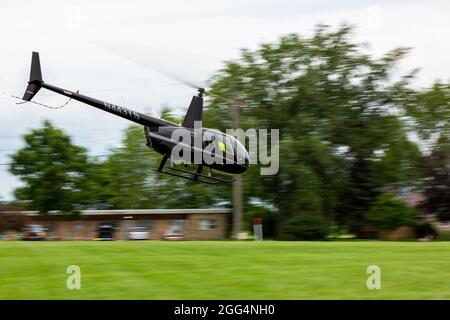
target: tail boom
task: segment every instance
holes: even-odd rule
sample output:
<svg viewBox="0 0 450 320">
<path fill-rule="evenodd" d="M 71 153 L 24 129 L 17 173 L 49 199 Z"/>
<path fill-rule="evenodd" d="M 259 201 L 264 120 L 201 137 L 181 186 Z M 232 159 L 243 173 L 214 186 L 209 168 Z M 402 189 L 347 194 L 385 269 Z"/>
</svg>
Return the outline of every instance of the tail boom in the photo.
<svg viewBox="0 0 450 320">
<path fill-rule="evenodd" d="M 138 112 L 93 98 L 68 90 L 45 83 L 42 78 L 39 53 L 33 51 L 29 83 L 24 94 L 22 100 L 27 101 L 31 100 L 41 88 L 43 88 L 68 97 L 74 100 L 84 103 L 115 115 L 148 127 L 172 126 L 175 125 L 167 121 L 149 116 Z"/>
</svg>

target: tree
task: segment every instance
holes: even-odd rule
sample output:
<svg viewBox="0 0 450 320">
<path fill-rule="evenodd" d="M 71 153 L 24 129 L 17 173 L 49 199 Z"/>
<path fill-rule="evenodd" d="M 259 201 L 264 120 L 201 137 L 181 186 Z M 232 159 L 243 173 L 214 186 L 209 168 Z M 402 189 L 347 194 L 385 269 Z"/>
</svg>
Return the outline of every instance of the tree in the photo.
<svg viewBox="0 0 450 320">
<path fill-rule="evenodd" d="M 408 207 L 404 201 L 396 199 L 394 195 L 390 194 L 381 194 L 373 204 L 367 215 L 368 222 L 369 222 L 380 230 L 394 230 L 399 227 L 404 226 L 413 226 L 415 223 L 417 215 L 416 209 Z"/>
<path fill-rule="evenodd" d="M 139 208 L 154 208 L 157 203 L 157 193 L 151 186 L 158 183 L 156 176 L 150 172 L 158 166 L 158 156 L 145 145 L 145 139 L 144 132 L 141 126 L 132 125 L 125 129 L 124 135 L 121 146 L 110 150 L 111 154 L 107 157 L 103 163 L 99 164 L 96 174 L 100 187 L 97 193 L 97 202 L 100 207 L 107 207 L 116 209 Z"/>
<path fill-rule="evenodd" d="M 450 84 L 447 83 L 435 82 L 431 88 L 420 90 L 409 95 L 410 97 L 406 106 L 408 113 L 412 118 L 412 125 L 422 138 L 426 140 L 431 140 L 436 136 L 450 139 Z"/>
<path fill-rule="evenodd" d="M 450 221 L 450 139 L 445 138 L 441 138 L 434 149 L 429 156 L 424 157 L 424 162 L 423 160 L 427 178 L 425 181 L 425 193 L 426 199 L 422 206 L 428 213 L 436 214 L 439 220 L 444 221 Z"/>
<path fill-rule="evenodd" d="M 34 130 L 24 136 L 25 147 L 16 152 L 12 157 L 12 162 L 9 169 L 11 173 L 19 177 L 25 185 L 15 190 L 15 197 L 25 202 L 29 209 L 36 210 L 43 214 L 47 213 L 52 210 L 58 210 L 63 213 L 75 213 L 81 209 L 89 202 L 90 194 L 88 186 L 88 159 L 84 148 L 72 144 L 71 139 L 61 130 L 56 128 L 48 121 L 44 121 L 42 127 Z"/>
<path fill-rule="evenodd" d="M 401 116 L 407 111 L 405 105 L 417 97 L 408 85 L 414 73 L 407 73 L 395 81 L 392 76 L 396 64 L 409 51 L 404 48 L 394 49 L 378 59 L 363 53 L 363 45 L 356 43 L 352 40 L 352 28 L 344 24 L 334 32 L 327 26 L 319 25 L 312 36 L 308 38 L 293 34 L 282 37 L 274 43 L 262 43 L 257 50 L 242 50 L 240 58 L 228 62 L 212 79 L 210 92 L 214 94 L 205 113 L 207 125 L 223 129 L 231 127 L 229 104 L 223 97 L 245 101 L 241 114 L 241 125 L 244 129 L 251 128 L 280 129 L 280 170 L 275 176 L 260 176 L 258 167 L 252 169 L 245 176 L 245 193 L 249 196 L 262 198 L 277 208 L 279 237 L 291 217 L 301 214 L 314 215 L 318 213 L 356 232 L 366 223 L 365 214 L 375 199 L 387 188 L 401 188 L 412 185 L 417 178 L 418 149 L 407 137 L 407 128 Z"/>
<path fill-rule="evenodd" d="M 414 118 L 411 124 L 419 134 L 421 138 L 425 140 L 431 152 L 422 158 L 422 166 L 426 177 L 424 181 L 424 189 L 426 200 L 421 206 L 427 213 L 436 214 L 439 220 L 446 221 L 450 220 L 450 84 L 436 82 L 431 88 L 422 90 L 416 93 L 407 105 L 408 111 Z"/>
</svg>

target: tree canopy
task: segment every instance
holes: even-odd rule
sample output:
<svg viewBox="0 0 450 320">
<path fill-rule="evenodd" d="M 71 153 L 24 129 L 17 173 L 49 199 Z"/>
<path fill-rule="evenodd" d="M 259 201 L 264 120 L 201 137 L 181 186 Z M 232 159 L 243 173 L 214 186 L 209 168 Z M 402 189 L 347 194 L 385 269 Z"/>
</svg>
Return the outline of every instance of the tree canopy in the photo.
<svg viewBox="0 0 450 320">
<path fill-rule="evenodd" d="M 424 187 L 426 199 L 422 206 L 427 212 L 436 214 L 439 219 L 443 221 L 450 221 L 450 139 L 442 137 L 432 151 L 431 154 L 424 157 L 423 166 L 426 172 L 426 177 Z"/>
<path fill-rule="evenodd" d="M 284 36 L 274 43 L 262 43 L 257 50 L 243 50 L 239 59 L 226 62 L 225 67 L 214 76 L 211 82 L 213 96 L 205 116 L 208 125 L 224 129 L 231 126 L 230 105 L 221 96 L 244 101 L 244 106 L 241 111 L 242 127 L 247 128 L 280 128 L 280 170 L 275 176 L 260 176 L 256 167 L 245 177 L 246 193 L 268 201 L 277 208 L 280 224 L 291 216 L 302 213 L 325 216 L 357 231 L 364 222 L 364 216 L 373 201 L 384 189 L 412 187 L 418 178 L 417 163 L 420 153 L 417 145 L 408 139 L 408 128 L 403 118 L 414 113 L 413 102 L 417 102 L 418 96 L 408 85 L 415 71 L 399 76 L 396 64 L 409 52 L 407 48 L 397 48 L 376 59 L 365 52 L 365 47 L 353 40 L 351 27 L 344 25 L 334 31 L 325 25 L 319 25 L 311 37 L 302 37 L 296 34 Z"/>
<path fill-rule="evenodd" d="M 24 185 L 15 191 L 16 198 L 27 202 L 29 207 L 42 213 L 47 213 L 52 210 L 58 210 L 65 213 L 75 213 L 90 203 L 89 176 L 88 160 L 85 148 L 73 144 L 70 137 L 61 130 L 54 127 L 49 121 L 44 121 L 42 128 L 34 129 L 24 136 L 25 146 L 12 156 L 12 162 L 10 166 L 10 171 L 21 179 Z"/>
</svg>

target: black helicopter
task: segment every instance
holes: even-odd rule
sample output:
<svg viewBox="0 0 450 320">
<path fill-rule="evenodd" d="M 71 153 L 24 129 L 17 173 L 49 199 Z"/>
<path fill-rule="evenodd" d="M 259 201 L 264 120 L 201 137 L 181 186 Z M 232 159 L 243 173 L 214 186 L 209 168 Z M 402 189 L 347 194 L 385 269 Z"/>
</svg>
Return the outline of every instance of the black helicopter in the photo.
<svg viewBox="0 0 450 320">
<path fill-rule="evenodd" d="M 33 51 L 29 83 L 22 98 L 26 102 L 30 101 L 42 87 L 49 90 L 87 104 L 144 126 L 144 132 L 148 146 L 164 156 L 163 157 L 157 171 L 163 173 L 209 184 L 224 183 L 235 181 L 231 178 L 213 176 L 211 169 L 217 170 L 221 174 L 231 175 L 244 173 L 248 169 L 249 163 L 249 154 L 243 145 L 234 137 L 215 130 L 200 127 L 198 131 L 194 125 L 202 121 L 204 88 L 198 88 L 198 96 L 193 96 L 182 125 L 178 125 L 168 121 L 147 115 L 122 107 L 74 92 L 45 83 L 42 78 L 39 53 Z M 200 163 L 187 163 L 182 160 L 182 167 L 171 158 L 173 148 L 181 142 L 173 138 L 172 133 L 176 130 L 185 130 L 185 134 L 191 138 L 186 150 L 191 153 L 190 159 L 198 159 L 194 153 L 200 154 Z M 195 138 L 199 139 L 198 133 L 202 134 L 200 148 L 194 142 Z M 204 161 L 205 154 L 220 161 Z M 187 166 L 196 166 L 196 170 L 188 170 Z M 169 167 L 165 166 L 169 159 Z M 217 154 L 217 150 L 223 151 Z M 211 149 L 210 143 L 214 144 Z M 202 172 L 206 169 L 207 173 Z"/>
</svg>

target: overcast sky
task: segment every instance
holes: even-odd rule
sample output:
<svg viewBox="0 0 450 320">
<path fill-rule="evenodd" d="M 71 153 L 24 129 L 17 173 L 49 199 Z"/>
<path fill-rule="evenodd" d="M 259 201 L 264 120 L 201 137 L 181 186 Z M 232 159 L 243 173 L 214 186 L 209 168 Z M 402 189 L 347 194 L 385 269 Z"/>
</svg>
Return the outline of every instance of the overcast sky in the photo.
<svg viewBox="0 0 450 320">
<path fill-rule="evenodd" d="M 1 0 L 0 5 L 0 38 L 2 42 L 0 58 L 0 164 L 8 163 L 10 154 L 22 146 L 21 136 L 31 129 L 39 126 L 43 119 L 49 119 L 74 137 L 75 142 L 88 148 L 91 155 L 98 155 L 118 144 L 122 129 L 130 123 L 125 120 L 76 102 L 70 102 L 68 106 L 60 110 L 52 110 L 32 104 L 16 105 L 10 94 L 22 96 L 28 79 L 31 51 L 39 51 L 44 81 L 114 103 L 143 112 L 158 114 L 162 105 L 169 105 L 180 110 L 187 107 L 194 90 L 123 57 L 134 52 L 147 57 L 146 61 L 155 68 L 202 85 L 222 65 L 222 61 L 238 57 L 239 48 L 255 48 L 259 42 L 274 40 L 281 35 L 294 32 L 309 36 L 317 22 L 336 26 L 343 22 L 348 22 L 357 26 L 357 40 L 370 43 L 373 54 L 377 55 L 401 45 L 414 48 L 401 67 L 407 69 L 421 67 L 416 86 L 429 86 L 435 80 L 449 81 L 450 67 L 449 59 L 450 1 L 355 1 L 257 0 L 197 1 L 95 1 L 35 1 Z M 12 192 L 20 182 L 8 172 L 6 165 L 0 165 L 0 200 L 13 199 Z M 54 105 L 62 105 L 66 99 L 41 90 L 34 100 Z"/>
</svg>

